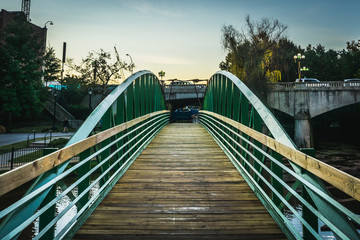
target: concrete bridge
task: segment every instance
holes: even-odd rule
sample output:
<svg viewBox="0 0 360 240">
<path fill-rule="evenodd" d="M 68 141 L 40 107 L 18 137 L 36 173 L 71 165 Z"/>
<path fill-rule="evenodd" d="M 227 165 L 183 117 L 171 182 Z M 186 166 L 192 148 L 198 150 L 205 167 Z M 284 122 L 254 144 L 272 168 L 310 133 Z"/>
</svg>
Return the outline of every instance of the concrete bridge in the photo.
<svg viewBox="0 0 360 240">
<path fill-rule="evenodd" d="M 313 146 L 313 141 L 311 138 L 311 124 L 310 119 L 317 116 L 335 109 L 343 107 L 360 102 L 360 83 L 328 82 L 323 82 L 319 83 L 280 83 L 271 85 L 272 90 L 268 96 L 268 101 L 269 107 L 281 111 L 295 118 L 295 130 L 294 139 L 298 147 L 303 147 L 308 148 Z"/>
<path fill-rule="evenodd" d="M 168 84 L 170 85 L 165 85 L 164 90 L 165 100 L 167 101 L 176 100 L 191 99 L 204 98 L 206 89 L 206 84 L 190 84 L 186 85 Z"/>
</svg>

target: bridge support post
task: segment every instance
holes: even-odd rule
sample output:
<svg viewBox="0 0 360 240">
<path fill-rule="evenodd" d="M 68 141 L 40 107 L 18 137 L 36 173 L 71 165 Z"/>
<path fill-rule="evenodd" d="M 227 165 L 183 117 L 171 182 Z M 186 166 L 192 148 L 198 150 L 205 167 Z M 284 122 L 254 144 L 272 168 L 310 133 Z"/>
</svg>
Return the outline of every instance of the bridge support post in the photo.
<svg viewBox="0 0 360 240">
<path fill-rule="evenodd" d="M 52 221 L 55 216 L 56 212 L 56 207 L 57 206 L 53 205 L 41 215 L 40 214 L 39 223 L 39 231 L 42 231 L 48 224 L 48 223 Z M 56 185 L 52 186 L 50 191 L 46 197 L 41 205 L 41 207 L 42 207 L 46 205 L 56 197 Z M 53 226 L 40 238 L 43 239 L 52 239 L 54 238 L 55 230 L 55 226 Z M 59 149 L 57 148 L 45 148 L 43 151 L 43 155 L 45 156 Z"/>
<path fill-rule="evenodd" d="M 295 115 L 295 124 L 294 141 L 298 148 L 312 148 L 313 146 L 312 130 L 310 118 L 309 114 L 305 112 L 301 112 Z"/>
</svg>

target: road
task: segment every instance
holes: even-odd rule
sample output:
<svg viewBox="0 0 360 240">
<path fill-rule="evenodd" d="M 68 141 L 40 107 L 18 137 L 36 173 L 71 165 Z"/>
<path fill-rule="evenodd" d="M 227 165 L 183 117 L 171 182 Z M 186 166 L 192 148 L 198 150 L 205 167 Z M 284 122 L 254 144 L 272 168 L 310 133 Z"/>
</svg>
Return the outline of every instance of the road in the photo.
<svg viewBox="0 0 360 240">
<path fill-rule="evenodd" d="M 33 140 L 33 133 L 6 133 L 4 134 L 0 134 L 0 146 L 3 146 L 19 142 L 26 141 L 28 138 L 29 135 L 30 140 Z M 69 133 L 54 132 L 53 134 L 52 132 L 52 138 L 57 137 L 70 137 L 74 134 L 73 132 Z M 43 138 L 47 133 L 36 133 L 35 136 L 35 138 Z M 47 138 L 49 138 L 49 134 L 47 136 Z"/>
</svg>

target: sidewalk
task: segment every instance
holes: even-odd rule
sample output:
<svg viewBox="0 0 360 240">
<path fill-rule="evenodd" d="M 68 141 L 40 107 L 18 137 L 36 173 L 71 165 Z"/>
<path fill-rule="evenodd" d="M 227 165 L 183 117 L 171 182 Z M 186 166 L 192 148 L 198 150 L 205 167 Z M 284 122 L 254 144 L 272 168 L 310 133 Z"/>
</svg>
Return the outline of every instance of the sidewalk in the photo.
<svg viewBox="0 0 360 240">
<path fill-rule="evenodd" d="M 13 153 L 10 151 L 0 155 L 0 169 L 2 170 L 6 169 L 10 169 L 10 162 L 12 158 L 16 159 L 23 156 L 34 153 L 38 151 L 43 148 L 35 147 L 16 149 Z M 32 142 L 34 137 L 33 133 L 29 134 L 30 133 L 10 133 L 6 134 L 0 134 L 0 146 L 8 145 L 14 143 L 25 141 L 29 138 Z M 73 132 L 69 133 L 64 133 L 56 132 L 52 134 L 52 140 L 59 138 L 70 138 L 74 134 Z M 46 133 L 36 133 L 35 136 L 36 139 L 45 137 Z M 13 163 L 14 167 L 17 167 L 27 163 L 26 160 L 25 162 Z M 34 142 L 42 143 L 45 141 L 43 140 Z M 46 137 L 49 140 L 50 138 L 49 133 Z M 41 155 L 37 156 L 41 158 Z"/>
<path fill-rule="evenodd" d="M 0 146 L 3 146 L 19 142 L 25 141 L 28 139 L 28 135 L 30 139 L 32 142 L 34 137 L 33 133 L 3 133 L 5 134 L 0 134 Z M 53 133 L 52 134 L 52 139 L 62 137 L 66 138 L 70 138 L 74 133 L 74 132 L 67 133 L 55 132 Z M 47 136 L 48 139 L 50 135 L 46 133 L 35 133 L 35 138 L 42 138 L 47 134 L 46 138 Z"/>
</svg>

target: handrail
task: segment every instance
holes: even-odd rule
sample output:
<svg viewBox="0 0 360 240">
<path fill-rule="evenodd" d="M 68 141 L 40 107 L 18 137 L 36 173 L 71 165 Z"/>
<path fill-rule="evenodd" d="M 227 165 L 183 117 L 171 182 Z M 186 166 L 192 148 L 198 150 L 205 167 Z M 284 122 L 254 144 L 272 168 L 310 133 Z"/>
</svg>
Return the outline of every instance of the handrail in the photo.
<svg viewBox="0 0 360 240">
<path fill-rule="evenodd" d="M 296 150 L 292 149 L 269 137 L 239 123 L 218 114 L 206 111 L 200 111 L 200 122 L 210 133 L 223 149 L 237 168 L 239 169 L 243 176 L 245 175 L 248 182 L 257 189 L 256 192 L 272 206 L 272 210 L 276 212 L 292 233 L 298 239 L 303 238 L 294 230 L 289 221 L 285 220 L 284 213 L 280 212 L 282 207 L 277 206 L 271 198 L 271 195 L 275 195 L 299 220 L 311 233 L 316 238 L 321 239 L 317 231 L 312 228 L 307 219 L 301 217 L 294 207 L 290 204 L 287 198 L 273 184 L 274 181 L 280 183 L 282 187 L 288 191 L 288 193 L 295 197 L 324 223 L 338 235 L 343 239 L 348 239 L 347 234 L 337 227 L 332 218 L 327 217 L 315 208 L 310 203 L 283 180 L 276 175 L 261 159 L 264 157 L 270 161 L 272 166 L 275 164 L 295 178 L 298 181 L 309 188 L 324 200 L 340 211 L 355 222 L 360 224 L 360 218 L 355 214 L 344 207 L 335 200 L 287 167 L 274 157 L 255 144 L 255 140 L 270 148 L 274 151 L 287 158 L 294 155 L 305 157 L 311 157 Z M 258 156 L 239 143 L 239 139 L 245 142 L 254 149 L 262 154 L 262 156 Z M 259 169 L 255 167 L 256 164 L 260 165 L 269 176 L 267 178 Z M 267 190 L 261 185 L 264 185 L 271 190 L 270 197 Z M 244 156 L 245 152 L 253 161 L 252 163 L 248 158 Z M 288 151 L 283 152 L 284 148 L 291 152 L 290 155 Z M 360 179 L 353 178 L 359 183 Z M 257 176 L 261 181 L 256 180 Z M 344 174 L 340 170 L 340 174 Z M 238 134 L 237 130 L 241 131 Z M 250 137 L 249 140 L 246 136 Z"/>
<path fill-rule="evenodd" d="M 92 212 L 101 200 L 117 181 L 145 147 L 158 132 L 161 128 L 169 122 L 169 116 L 168 111 L 159 111 L 133 120 L 133 121 L 119 125 L 101 133 L 97 134 L 45 157 L 50 158 L 55 162 L 61 154 L 61 151 L 64 155 L 61 160 L 69 159 L 78 154 L 115 136 L 121 132 L 125 133 L 123 135 L 95 152 L 76 164 L 47 183 L 0 212 L 0 218 L 10 215 L 16 210 L 25 206 L 43 192 L 74 172 L 79 171 L 94 158 L 103 154 L 121 141 L 129 139 L 110 154 L 98 164 L 82 175 L 59 194 L 54 196 L 48 203 L 38 209 L 38 211 L 26 219 L 13 229 L 9 231 L 0 231 L 0 237 L 11 239 L 33 222 L 37 218 L 42 216 L 45 212 L 54 207 L 56 203 L 69 193 L 76 187 L 80 187 L 81 183 L 92 176 L 96 176 L 95 180 L 75 197 L 67 207 L 61 211 L 55 216 L 49 219 L 34 239 L 38 239 L 46 234 L 50 229 L 54 227 L 58 220 L 62 218 L 75 204 L 78 208 L 77 215 L 66 223 L 67 227 L 63 228 L 55 234 L 55 238 L 63 237 L 67 234 L 71 235 L 76 231 L 70 228 L 74 221 L 85 221 L 83 214 Z M 91 198 L 81 204 L 80 203 L 84 196 L 89 195 L 90 190 L 94 190 L 95 185 L 100 183 L 100 188 L 96 191 L 97 195 L 93 193 Z M 95 173 L 107 165 L 109 165 L 99 176 Z M 79 228 L 82 224 L 78 225 L 74 228 Z M 105 180 L 105 184 L 100 182 Z"/>
<path fill-rule="evenodd" d="M 87 149 L 94 146 L 99 143 L 106 139 L 119 133 L 120 132 L 130 128 L 141 122 L 158 115 L 169 112 L 168 110 L 162 110 L 164 111 L 159 111 L 148 114 L 135 119 L 124 123 L 102 132 L 63 148 L 59 150 L 13 170 L 0 175 L 0 196 L 1 196 L 12 190 L 33 179 L 39 176 L 43 173 L 51 169 L 72 158 Z"/>
<path fill-rule="evenodd" d="M 21 207 L 16 209 L 3 220 L 0 227 L 0 239 L 10 232 L 17 231 L 16 228 L 21 232 L 20 227 L 32 217 L 42 204 L 47 206 L 56 193 L 56 187 L 66 188 L 66 184 L 60 182 L 45 189 L 43 188 L 66 172 L 72 156 L 75 154 L 80 153 L 77 159 L 83 160 L 85 156 L 90 155 L 90 151 L 97 152 L 97 148 L 105 146 L 110 146 L 114 139 L 120 139 L 113 148 L 108 148 L 96 156 L 97 165 L 101 166 L 99 170 L 101 173 L 108 172 L 100 181 L 101 188 L 109 178 L 111 174 L 108 170 L 112 164 L 112 159 L 102 162 L 116 149 L 123 149 L 116 154 L 121 156 L 122 161 L 118 162 L 117 167 L 121 167 L 125 161 L 136 156 L 144 145 L 140 143 L 146 142 L 150 139 L 143 139 L 145 125 L 140 128 L 134 125 L 104 140 L 100 143 L 96 144 L 96 137 L 90 137 L 91 140 L 83 142 L 83 147 L 94 146 L 82 152 L 75 147 L 71 146 L 85 139 L 99 130 L 103 131 L 132 120 L 154 112 L 160 111 L 165 109 L 165 101 L 158 78 L 150 71 L 144 70 L 133 74 L 115 89 L 99 104 L 69 141 L 66 146 L 66 150 L 51 154 L 54 158 L 49 159 L 45 157 L 25 166 L 20 170 L 14 172 L 15 178 L 14 183 L 10 182 L 10 177 L 11 171 L 2 178 L 9 183 L 9 187 L 0 186 L 1 191 L 6 192 L 36 176 L 38 176 L 25 195 L 24 199 L 31 195 L 39 189 L 44 190 Z M 79 176 L 84 176 L 93 165 L 88 160 L 85 165 L 79 170 Z M 82 194 L 87 189 L 90 184 L 89 176 L 86 181 L 79 184 L 79 194 Z M 150 132 L 155 134 L 167 121 L 158 124 Z M 128 167 L 126 167 L 114 178 L 118 179 Z M 51 216 L 52 210 L 46 210 L 43 215 Z M 40 222 L 40 229 L 44 229 L 44 221 Z M 110 192 L 111 185 L 104 187 Z M 150 117 L 147 122 L 153 121 L 154 118 Z M 54 225 L 49 232 L 53 234 Z M 140 149 L 133 147 L 138 145 L 141 145 Z M 85 198 L 89 197 L 89 193 L 85 193 Z M 45 238 L 51 238 L 48 232 Z M 85 204 L 82 198 L 79 203 Z M 68 196 L 74 196 L 69 191 Z M 127 145 L 126 149 L 120 148 Z M 128 152 L 125 156 L 122 152 Z M 102 136 L 106 137 L 107 132 Z M 164 113 L 168 117 L 168 112 Z"/>
<path fill-rule="evenodd" d="M 231 119 L 260 132 L 264 132 L 271 137 L 289 148 L 283 150 L 291 149 L 296 150 L 296 146 L 270 111 L 252 91 L 239 79 L 234 75 L 225 71 L 218 71 L 213 75 L 208 83 L 203 109 L 210 111 Z M 334 223 L 341 231 L 354 239 L 360 238 L 359 234 L 345 215 L 326 201 L 311 188 L 306 185 L 301 185 L 305 188 L 302 191 L 313 203 L 320 213 L 328 218 L 334 219 Z M 302 166 L 289 160 L 289 162 L 296 174 L 310 182 L 316 189 L 320 190 L 329 196 L 328 192 L 320 178 L 319 178 L 305 168 L 311 169 L 318 175 L 328 178 L 325 174 L 332 174 L 331 169 L 324 165 L 315 165 L 318 163 L 310 158 L 303 159 L 297 155 L 290 157 L 297 161 L 302 161 Z M 352 196 L 358 196 L 359 187 L 357 183 L 352 182 L 351 176 L 345 175 L 345 182 L 352 184 L 345 190 Z M 276 212 L 271 205 L 268 204 L 266 198 L 259 195 L 260 200 L 268 207 L 271 214 Z M 264 168 L 261 163 L 256 163 L 254 167 L 260 172 L 264 172 Z M 276 175 L 283 179 L 282 170 L 275 167 Z M 284 231 L 288 233 L 287 236 L 295 236 L 289 228 L 285 227 Z M 276 213 L 274 218 L 281 226 L 283 222 Z M 274 192 L 272 199 L 279 204 L 279 199 Z M 254 140 L 257 146 L 268 147 L 256 140 Z M 242 144 L 247 149 L 251 145 L 242 140 Z M 254 155 L 258 158 L 261 151 L 255 150 Z M 333 181 L 336 186 L 340 186 L 338 178 Z M 223 139 L 224 133 L 222 133 L 219 142 L 224 141 L 229 137 Z M 249 157 L 245 150 L 241 151 L 245 158 Z M 261 176 L 255 176 L 256 181 L 261 181 Z M 299 187 L 299 183 L 297 181 L 293 188 L 295 189 Z M 311 219 L 316 215 L 307 213 Z M 304 236 L 308 236 L 309 232 L 304 230 Z M 256 183 L 251 186 L 256 190 Z M 335 230 L 335 237 L 340 237 Z M 278 186 L 280 192 L 282 187 Z M 265 161 L 265 156 L 261 161 Z M 307 211 L 308 208 L 302 207 Z M 274 151 L 274 154 L 280 154 Z M 245 167 L 250 169 L 250 166 Z M 249 182 L 250 186 L 253 183 Z M 353 188 L 355 192 L 352 193 Z"/>
<path fill-rule="evenodd" d="M 317 176 L 345 193 L 359 201 L 360 201 L 360 179 L 350 175 L 323 162 L 318 160 L 317 159 L 285 145 L 266 135 L 252 129 L 238 122 L 215 113 L 203 110 L 198 111 L 200 112 L 214 117 L 228 124 L 268 147 L 273 150 Z"/>
</svg>

